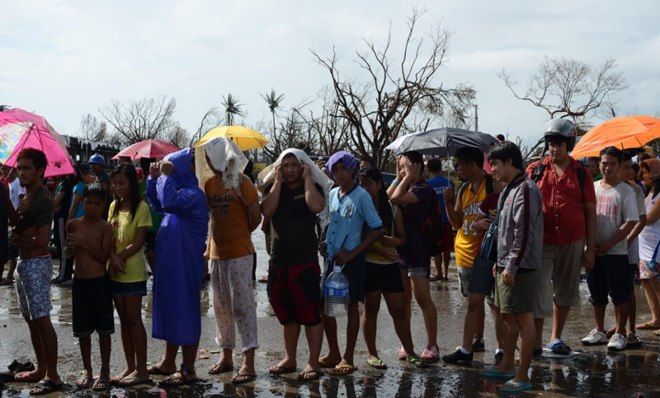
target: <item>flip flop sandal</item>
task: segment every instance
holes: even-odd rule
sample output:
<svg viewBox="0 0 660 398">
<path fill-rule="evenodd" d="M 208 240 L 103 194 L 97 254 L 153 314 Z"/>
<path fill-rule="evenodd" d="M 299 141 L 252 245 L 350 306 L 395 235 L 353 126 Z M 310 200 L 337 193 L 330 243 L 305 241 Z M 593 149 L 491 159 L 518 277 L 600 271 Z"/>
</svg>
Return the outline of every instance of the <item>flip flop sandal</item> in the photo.
<svg viewBox="0 0 660 398">
<path fill-rule="evenodd" d="M 56 383 L 50 380 L 40 380 L 37 385 L 30 390 L 30 395 L 44 395 L 52 393 L 57 391 L 61 391 L 64 386 L 63 382 Z"/>
<path fill-rule="evenodd" d="M 176 373 L 176 371 L 172 372 L 168 372 L 157 366 L 153 366 L 149 368 L 148 367 L 147 371 L 149 374 L 163 376 L 169 376 L 175 373 Z"/>
<path fill-rule="evenodd" d="M 232 377 L 231 382 L 234 384 L 243 384 L 251 382 L 255 380 L 257 375 L 253 373 L 249 374 L 242 374 L 237 373 Z"/>
<path fill-rule="evenodd" d="M 512 380 L 508 380 L 504 385 L 500 387 L 498 391 L 502 393 L 509 394 L 514 394 L 518 393 L 532 389 L 532 384 L 528 382 L 515 382 Z"/>
<path fill-rule="evenodd" d="M 386 370 L 387 366 L 381 359 L 377 358 L 369 358 L 366 362 L 368 366 L 372 367 L 372 368 L 380 370 Z"/>
<path fill-rule="evenodd" d="M 311 370 L 309 371 L 304 371 L 298 374 L 297 379 L 299 381 L 312 381 L 319 380 L 321 376 L 321 371 Z"/>
<path fill-rule="evenodd" d="M 88 389 L 92 387 L 94 385 L 95 381 L 93 377 L 91 376 L 87 376 L 89 377 L 81 377 L 76 383 L 77 388 L 80 389 Z"/>
<path fill-rule="evenodd" d="M 640 324 L 636 325 L 636 329 L 643 330 L 656 330 L 660 329 L 660 325 L 653 324 L 651 321 L 647 321 L 647 322 Z"/>
<path fill-rule="evenodd" d="M 125 388 L 130 387 L 146 384 L 151 384 L 152 382 L 151 378 L 147 379 L 143 379 L 136 377 L 127 377 L 123 379 L 122 379 L 116 383 L 117 386 Z"/>
<path fill-rule="evenodd" d="M 217 364 L 213 366 L 209 369 L 208 373 L 212 375 L 216 375 L 230 372 L 234 370 L 234 368 L 233 364 L 228 364 L 223 362 Z"/>
<path fill-rule="evenodd" d="M 341 364 L 343 365 L 337 365 L 332 372 L 333 375 L 340 375 L 338 376 L 344 375 L 348 375 L 354 373 L 358 368 L 354 366 L 346 364 Z"/>
<path fill-rule="evenodd" d="M 99 378 L 100 379 L 97 379 L 92 387 L 92 391 L 98 392 L 105 391 L 109 390 L 110 386 L 110 380 L 103 380 Z"/>
<path fill-rule="evenodd" d="M 192 384 L 198 379 L 194 378 L 190 378 L 180 371 L 179 371 L 166 378 L 159 382 L 159 386 L 164 387 L 175 387 Z"/>
<path fill-rule="evenodd" d="M 288 367 L 277 365 L 275 366 L 270 368 L 269 370 L 269 374 L 272 375 L 281 375 L 286 374 L 293 373 L 297 371 L 297 369 L 294 365 L 294 367 Z"/>
<path fill-rule="evenodd" d="M 427 367 L 427 365 L 421 358 L 416 355 L 414 355 L 407 358 L 406 359 L 406 364 L 412 366 L 419 368 L 423 368 Z"/>
</svg>

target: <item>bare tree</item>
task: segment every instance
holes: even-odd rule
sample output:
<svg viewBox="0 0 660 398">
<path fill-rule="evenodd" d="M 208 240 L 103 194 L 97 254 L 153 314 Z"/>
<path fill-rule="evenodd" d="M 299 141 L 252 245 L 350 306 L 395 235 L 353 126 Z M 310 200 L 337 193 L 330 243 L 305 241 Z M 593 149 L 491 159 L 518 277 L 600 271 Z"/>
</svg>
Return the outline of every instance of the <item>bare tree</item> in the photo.
<svg viewBox="0 0 660 398">
<path fill-rule="evenodd" d="M 91 114 L 87 114 L 83 115 L 78 132 L 77 132 L 79 137 L 88 142 L 93 141 L 102 141 L 106 138 L 107 130 L 107 126 L 105 122 L 99 122 L 97 118 Z"/>
<path fill-rule="evenodd" d="M 185 148 L 183 147 L 190 146 L 190 138 L 188 132 L 182 127 L 177 123 L 170 129 L 170 130 L 165 138 L 165 140 L 170 142 L 180 148 Z"/>
<path fill-rule="evenodd" d="M 175 99 L 163 96 L 158 98 L 146 98 L 139 100 L 131 100 L 125 103 L 114 101 L 110 106 L 100 109 L 99 111 L 103 117 L 114 130 L 114 134 L 118 136 L 118 140 L 123 144 L 129 145 L 141 141 L 148 139 L 167 139 L 173 128 L 179 127 L 178 125 L 172 118 L 176 105 Z"/>
<path fill-rule="evenodd" d="M 205 112 L 195 133 L 191 138 L 189 145 L 192 146 L 194 142 L 198 141 L 206 132 L 222 123 L 222 115 L 220 111 L 217 107 L 212 107 Z"/>
<path fill-rule="evenodd" d="M 579 60 L 564 58 L 546 58 L 529 78 L 526 89 L 518 91 L 518 83 L 505 71 L 500 72 L 499 76 L 517 99 L 526 101 L 546 112 L 550 118 L 570 118 L 578 124 L 588 122 L 589 117 L 602 107 L 606 111 L 613 111 L 614 95 L 628 86 L 614 59 L 607 59 L 602 65 L 595 67 Z"/>
<path fill-rule="evenodd" d="M 230 93 L 225 97 L 224 95 L 222 98 L 221 103 L 224 109 L 225 115 L 225 121 L 227 125 L 234 125 L 236 115 L 237 116 L 244 116 L 243 104 L 239 100 L 239 99 Z"/>
<path fill-rule="evenodd" d="M 385 147 L 402 133 L 412 130 L 407 124 L 411 114 L 424 110 L 440 115 L 451 113 L 463 114 L 474 98 L 475 92 L 473 88 L 466 85 L 459 85 L 449 88 L 444 87 L 438 80 L 440 67 L 444 64 L 451 34 L 439 26 L 435 26 L 428 35 L 418 38 L 414 34 L 421 13 L 414 9 L 406 23 L 408 28 L 401 54 L 395 57 L 390 54 L 392 41 L 390 28 L 384 45 L 379 47 L 373 42 L 363 39 L 363 43 L 366 49 L 356 52 L 356 62 L 366 73 L 367 78 L 362 81 L 344 78 L 340 73 L 335 49 L 329 57 L 323 57 L 313 50 L 312 53 L 321 66 L 329 72 L 339 108 L 339 115 L 352 125 L 352 132 L 349 136 L 350 142 L 359 155 L 370 155 L 380 167 L 387 162 Z"/>
<path fill-rule="evenodd" d="M 348 139 L 352 126 L 346 119 L 340 116 L 340 106 L 334 95 L 334 90 L 331 94 L 326 87 L 322 92 L 320 98 L 322 105 L 320 111 L 315 112 L 310 109 L 306 115 L 299 110 L 298 112 L 300 116 L 307 125 L 310 131 L 311 147 L 316 154 L 323 155 L 329 155 L 340 150 L 348 149 Z"/>
<path fill-rule="evenodd" d="M 302 118 L 300 110 L 294 107 L 285 115 L 273 133 L 268 134 L 269 140 L 269 145 L 263 149 L 263 152 L 272 162 L 278 157 L 280 153 L 289 148 L 296 148 L 311 152 L 313 149 L 312 145 L 311 130 L 307 122 Z"/>
</svg>

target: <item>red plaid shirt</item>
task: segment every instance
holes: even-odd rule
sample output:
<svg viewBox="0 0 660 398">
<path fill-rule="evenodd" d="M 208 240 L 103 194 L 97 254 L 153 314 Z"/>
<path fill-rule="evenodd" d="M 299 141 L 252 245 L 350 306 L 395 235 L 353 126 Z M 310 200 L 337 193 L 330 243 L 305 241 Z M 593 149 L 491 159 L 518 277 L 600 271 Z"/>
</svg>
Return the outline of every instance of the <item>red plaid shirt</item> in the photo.
<svg viewBox="0 0 660 398">
<path fill-rule="evenodd" d="M 596 203 L 594 184 L 591 176 L 585 167 L 585 173 L 584 190 L 581 189 L 577 173 L 578 162 L 572 158 L 568 166 L 561 177 L 557 175 L 551 161 L 550 156 L 540 161 L 532 163 L 527 169 L 527 174 L 531 177 L 535 168 L 541 164 L 546 165 L 543 174 L 537 183 L 542 193 L 543 199 L 544 225 L 544 244 L 560 244 L 571 243 L 586 237 L 586 225 L 584 209 L 584 203 Z"/>
</svg>

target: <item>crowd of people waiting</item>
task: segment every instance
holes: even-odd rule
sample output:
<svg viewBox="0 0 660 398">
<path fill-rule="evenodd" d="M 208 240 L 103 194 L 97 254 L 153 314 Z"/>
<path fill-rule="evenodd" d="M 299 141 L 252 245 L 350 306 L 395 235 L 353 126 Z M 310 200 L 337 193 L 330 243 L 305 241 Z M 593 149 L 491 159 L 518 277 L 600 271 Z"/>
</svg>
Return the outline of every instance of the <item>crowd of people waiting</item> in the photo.
<svg viewBox="0 0 660 398">
<path fill-rule="evenodd" d="M 569 356 L 572 350 L 562 337 L 570 309 L 578 304 L 582 268 L 586 273 L 595 326 L 581 342 L 586 345 L 606 344 L 608 350 L 618 351 L 641 345 L 636 329 L 660 330 L 660 289 L 657 266 L 660 237 L 660 160 L 647 156 L 634 165 L 630 154 L 613 147 L 603 148 L 595 169 L 568 156 L 577 138 L 572 122 L 553 119 L 544 133 L 546 150 L 542 159 L 525 166 L 519 147 L 503 140 L 484 153 L 478 148 L 464 147 L 455 151 L 453 166 L 462 183 L 457 190 L 443 172 L 443 161 L 408 151 L 396 158 L 396 179 L 387 187 L 380 169 L 343 151 L 334 154 L 320 167 L 301 150 L 288 149 L 261 175 L 256 185 L 242 172 L 248 161 L 232 141 L 218 137 L 197 150 L 183 149 L 150 166 L 147 173 L 123 161 L 107 175 L 103 158 L 97 154 L 75 175 L 61 180 L 52 194 L 44 184 L 45 154 L 32 148 L 19 153 L 16 171 L 3 166 L 4 189 L 0 189 L 0 249 L 10 264 L 4 283 L 14 280 L 21 313 L 27 322 L 37 361 L 36 370 L 16 374 L 14 381 L 38 383 L 30 393 L 43 394 L 62 389 L 63 383 L 57 371 L 58 343 L 49 315 L 51 309 L 50 284 L 72 280 L 73 335 L 79 339 L 84 371 L 76 386 L 101 391 L 113 384 L 126 387 L 150 382 L 152 374 L 163 375 L 162 386 L 178 386 L 196 381 L 195 363 L 201 331 L 200 293 L 204 277 L 209 275 L 221 354 L 210 374 L 233 372 L 234 384 L 255 380 L 255 350 L 259 347 L 254 293 L 254 249 L 251 232 L 262 226 L 269 255 L 267 297 L 282 328 L 285 357 L 268 371 L 274 375 L 297 372 L 297 344 L 303 326 L 310 354 L 297 379 L 304 381 L 319 380 L 325 367 L 340 375 L 357 371 L 354 354 L 360 328 L 369 353 L 366 365 L 386 370 L 376 345 L 377 317 L 383 297 L 401 345 L 398 357 L 409 365 L 422 367 L 439 360 L 452 364 L 472 362 L 474 352 L 484 351 L 485 301 L 495 321 L 495 365 L 484 370 L 483 376 L 507 379 L 501 390 L 514 393 L 531 388 L 528 372 L 532 357 L 543 354 L 544 318 L 552 318 L 551 334 L 545 350 L 559 356 Z M 447 279 L 451 251 L 455 255 L 460 291 L 468 299 L 462 342 L 453 353 L 441 357 L 437 340 L 438 314 L 431 296 L 430 281 Z M 324 314 L 322 287 L 334 266 L 340 266 L 349 284 L 344 351 L 340 350 L 336 319 Z M 152 337 L 166 342 L 163 359 L 147 368 L 147 336 L 141 313 L 142 299 L 147 293 L 148 266 L 153 275 Z M 111 336 L 114 332 L 114 308 L 118 312 L 126 370 L 110 377 Z M 411 332 L 413 297 L 421 311 L 427 340 L 418 356 Z M 641 281 L 653 319 L 636 325 L 635 281 Z M 101 356 L 100 376 L 95 379 L 91 359 L 91 334 L 98 333 Z M 59 275 L 54 279 L 49 244 L 52 229 L 60 261 Z M 608 331 L 604 323 L 608 295 L 615 309 L 614 327 Z M 242 364 L 235 370 L 236 329 L 241 339 Z M 520 355 L 517 371 L 513 365 L 516 347 Z M 177 368 L 176 359 L 180 346 L 184 358 Z M 328 352 L 320 355 L 325 334 Z M 433 260 L 438 273 L 430 275 Z M 493 173 L 483 170 L 486 160 Z"/>
</svg>

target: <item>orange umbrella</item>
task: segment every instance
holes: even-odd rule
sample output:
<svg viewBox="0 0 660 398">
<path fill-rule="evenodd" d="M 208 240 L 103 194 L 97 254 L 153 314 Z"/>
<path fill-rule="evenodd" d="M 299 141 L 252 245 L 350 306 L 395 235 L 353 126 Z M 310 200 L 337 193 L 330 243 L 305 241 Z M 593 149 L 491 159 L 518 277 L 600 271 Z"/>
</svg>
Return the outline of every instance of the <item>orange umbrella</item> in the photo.
<svg viewBox="0 0 660 398">
<path fill-rule="evenodd" d="M 577 159 L 587 157 L 597 157 L 602 149 L 609 146 L 614 146 L 621 149 L 626 149 L 639 148 L 656 139 L 660 138 L 660 119 L 654 117 L 641 115 L 634 116 L 618 117 L 609 120 L 595 127 L 585 134 L 576 145 L 571 154 L 572 157 Z"/>
</svg>

